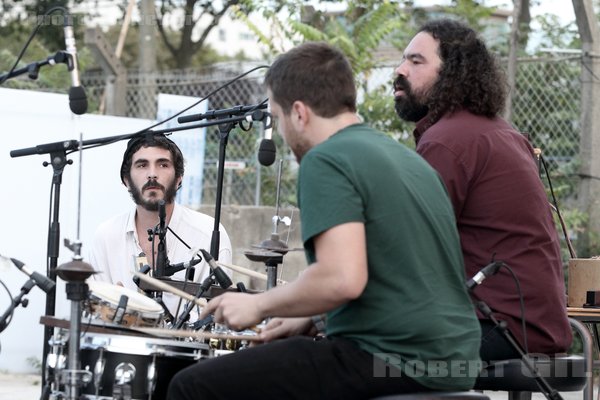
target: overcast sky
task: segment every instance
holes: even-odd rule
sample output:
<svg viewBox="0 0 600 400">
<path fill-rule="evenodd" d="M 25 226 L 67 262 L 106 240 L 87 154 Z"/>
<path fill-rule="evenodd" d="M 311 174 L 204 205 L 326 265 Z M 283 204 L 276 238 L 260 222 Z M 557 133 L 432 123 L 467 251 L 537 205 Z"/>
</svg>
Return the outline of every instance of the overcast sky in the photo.
<svg viewBox="0 0 600 400">
<path fill-rule="evenodd" d="M 533 16 L 543 14 L 554 14 L 560 17 L 565 22 L 575 21 L 575 18 L 572 3 L 570 0 L 539 0 L 540 5 L 532 6 L 532 12 Z M 484 5 L 491 6 L 499 6 L 506 9 L 512 9 L 512 1 L 508 0 L 486 0 Z M 415 0 L 415 5 L 423 6 L 436 4 L 441 5 L 447 5 L 451 4 L 451 0 Z"/>
</svg>

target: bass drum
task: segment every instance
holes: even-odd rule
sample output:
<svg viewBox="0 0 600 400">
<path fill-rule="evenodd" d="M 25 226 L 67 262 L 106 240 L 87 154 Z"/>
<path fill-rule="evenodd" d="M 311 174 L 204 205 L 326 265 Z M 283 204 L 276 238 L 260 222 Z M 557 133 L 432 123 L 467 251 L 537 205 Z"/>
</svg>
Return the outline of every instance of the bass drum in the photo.
<svg viewBox="0 0 600 400">
<path fill-rule="evenodd" d="M 177 340 L 130 336 L 88 333 L 83 336 L 80 343 L 80 361 L 82 369 L 92 372 L 93 377 L 90 383 L 83 387 L 81 392 L 89 399 L 136 399 L 140 400 L 165 399 L 169 382 L 177 372 L 201 359 L 209 356 L 208 346 L 202 343 L 177 341 Z"/>
</svg>

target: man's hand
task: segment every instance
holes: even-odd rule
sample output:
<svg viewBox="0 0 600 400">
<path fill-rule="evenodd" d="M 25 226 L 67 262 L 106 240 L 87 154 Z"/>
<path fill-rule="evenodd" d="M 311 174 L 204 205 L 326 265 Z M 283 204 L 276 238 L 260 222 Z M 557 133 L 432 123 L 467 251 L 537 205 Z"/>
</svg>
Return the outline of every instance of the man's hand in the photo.
<svg viewBox="0 0 600 400">
<path fill-rule="evenodd" d="M 317 333 L 310 317 L 298 317 L 296 318 L 272 318 L 263 329 L 259 335 L 259 337 L 262 341 L 267 342 L 277 339 L 299 335 L 311 335 L 313 336 Z"/>
<path fill-rule="evenodd" d="M 258 301 L 258 295 L 254 295 L 241 293 L 225 293 L 209 301 L 207 305 L 203 309 L 199 317 L 201 319 L 213 313 L 213 320 L 217 323 L 224 324 L 230 328 L 236 330 L 240 330 L 254 326 L 262 321 L 263 317 L 260 313 L 257 303 Z"/>
</svg>

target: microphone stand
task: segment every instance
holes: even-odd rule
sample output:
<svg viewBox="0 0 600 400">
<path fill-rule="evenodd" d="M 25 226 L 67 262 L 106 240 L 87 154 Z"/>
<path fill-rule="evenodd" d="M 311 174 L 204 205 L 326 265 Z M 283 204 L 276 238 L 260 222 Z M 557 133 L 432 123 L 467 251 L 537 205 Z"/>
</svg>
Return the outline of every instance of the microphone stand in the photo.
<svg viewBox="0 0 600 400">
<path fill-rule="evenodd" d="M 222 289 L 228 289 L 232 284 L 230 279 L 215 262 L 211 255 L 204 250 L 200 249 L 210 269 L 210 273 L 204 280 L 199 288 L 198 292 L 195 297 L 195 299 L 199 299 L 202 295 L 205 292 L 217 281 Z M 176 323 L 174 324 L 173 329 L 180 329 L 183 324 L 188 317 L 195 304 L 195 301 L 189 301 L 186 306 L 183 312 Z"/>
<path fill-rule="evenodd" d="M 188 318 L 192 310 L 195 305 L 195 301 L 189 301 L 186 305 L 183 312 L 179 316 L 174 324 L 173 323 L 172 329 L 181 329 L 183 325 Z M 199 299 L 214 283 L 216 279 L 214 272 L 211 272 L 203 281 L 194 299 Z"/>
<path fill-rule="evenodd" d="M 44 60 L 31 63 L 24 67 L 19 69 L 15 70 L 11 73 L 0 75 L 0 82 L 4 82 L 9 79 L 27 73 L 30 79 L 35 80 L 38 78 L 40 67 L 47 65 L 54 65 L 59 63 L 70 64 L 70 57 L 72 57 L 68 52 L 62 51 L 58 51 L 58 52 Z"/>
<path fill-rule="evenodd" d="M 221 209 L 224 174 L 224 165 L 229 134 L 235 125 L 235 123 L 228 122 L 230 123 L 225 123 L 219 124 L 219 136 L 220 140 L 219 145 L 219 151 L 216 194 L 215 205 L 214 225 L 211 239 L 210 254 L 216 260 L 218 260 L 220 241 L 220 230 L 219 230 L 221 214 Z"/>
<path fill-rule="evenodd" d="M 523 363 L 536 381 L 541 391 L 548 400 L 563 400 L 559 392 L 552 388 L 544 378 L 539 373 L 537 369 L 529 357 L 508 331 L 507 325 L 505 321 L 500 321 L 494 316 L 490 307 L 474 293 L 473 288 L 469 288 L 469 292 L 475 301 L 474 303 L 479 311 L 487 318 L 490 319 L 495 326 L 499 330 L 512 346 L 519 354 Z"/>
</svg>

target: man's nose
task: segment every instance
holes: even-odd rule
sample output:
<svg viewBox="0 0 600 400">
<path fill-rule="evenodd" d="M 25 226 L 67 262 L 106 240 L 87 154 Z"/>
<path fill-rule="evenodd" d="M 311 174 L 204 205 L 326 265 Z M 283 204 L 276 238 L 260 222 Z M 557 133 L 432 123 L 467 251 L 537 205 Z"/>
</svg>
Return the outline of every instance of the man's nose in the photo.
<svg viewBox="0 0 600 400">
<path fill-rule="evenodd" d="M 147 176 L 148 180 L 155 180 L 157 177 L 157 173 L 155 168 L 154 167 L 150 167 L 148 170 Z"/>
<path fill-rule="evenodd" d="M 407 73 L 406 62 L 404 61 L 402 61 L 394 71 L 397 77 L 398 76 L 402 76 L 407 77 Z"/>
</svg>

